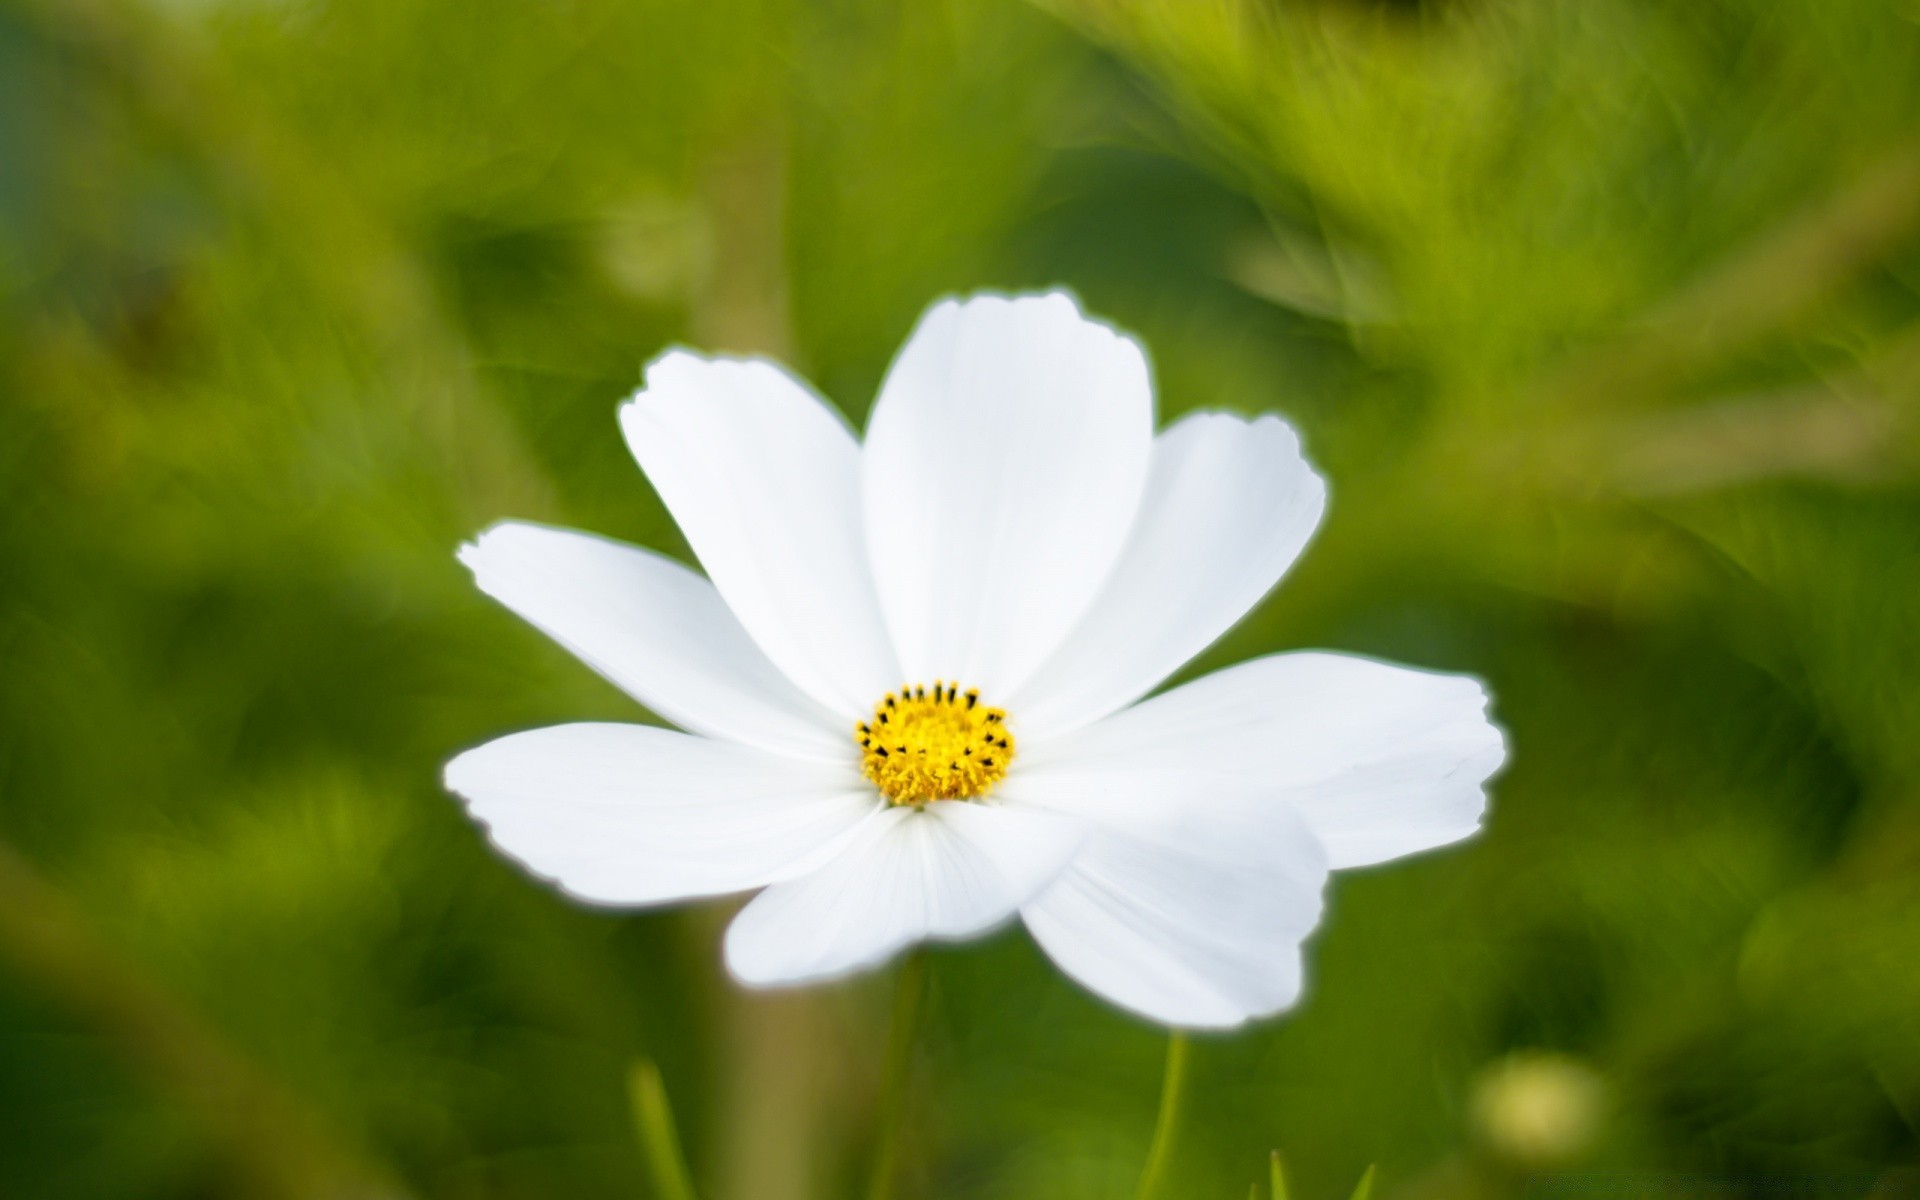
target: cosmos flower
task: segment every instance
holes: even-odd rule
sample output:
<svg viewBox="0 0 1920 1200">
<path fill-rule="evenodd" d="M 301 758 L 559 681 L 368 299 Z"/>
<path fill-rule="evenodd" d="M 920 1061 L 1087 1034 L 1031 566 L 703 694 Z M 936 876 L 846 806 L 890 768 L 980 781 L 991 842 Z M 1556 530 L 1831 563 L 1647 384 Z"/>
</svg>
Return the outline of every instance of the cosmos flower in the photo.
<svg viewBox="0 0 1920 1200">
<path fill-rule="evenodd" d="M 638 907 L 755 890 L 724 937 L 730 973 L 755 987 L 825 980 L 877 965 L 915 942 L 974 938 L 1016 917 L 1065 974 L 1120 1007 L 1176 1027 L 1228 1027 L 1290 1006 L 1302 987 L 1300 943 L 1317 923 L 1328 869 L 1372 864 L 1470 836 L 1484 811 L 1483 785 L 1505 755 L 1479 682 L 1332 653 L 1285 653 L 1248 661 L 1142 700 L 1255 605 L 1302 551 L 1324 511 L 1325 490 L 1283 421 L 1200 412 L 1155 435 L 1149 370 L 1140 347 L 1057 294 L 941 301 L 924 316 L 885 378 L 863 443 L 808 386 L 771 362 L 665 353 L 619 415 L 626 440 L 706 572 L 592 535 L 513 522 L 493 527 L 459 552 L 482 588 L 683 732 L 638 724 L 577 723 L 505 736 L 454 758 L 445 777 L 504 854 L 586 903 Z"/>
</svg>

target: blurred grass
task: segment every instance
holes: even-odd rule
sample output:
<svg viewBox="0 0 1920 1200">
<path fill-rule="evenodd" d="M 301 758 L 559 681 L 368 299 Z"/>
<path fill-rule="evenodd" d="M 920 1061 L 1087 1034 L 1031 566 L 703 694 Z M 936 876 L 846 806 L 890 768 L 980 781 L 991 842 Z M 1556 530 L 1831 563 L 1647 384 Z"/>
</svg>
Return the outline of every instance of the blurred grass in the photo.
<svg viewBox="0 0 1920 1200">
<path fill-rule="evenodd" d="M 494 860 L 435 783 L 448 752 L 502 730 L 636 710 L 469 588 L 450 548 L 501 515 L 560 521 L 686 552 L 615 436 L 611 407 L 664 344 L 781 350 L 857 419 L 919 308 L 944 291 L 1066 283 L 1153 350 L 1164 416 L 1207 405 L 1287 413 L 1334 484 L 1331 520 L 1290 582 L 1191 672 L 1286 646 L 1331 646 L 1487 675 L 1516 750 L 1485 835 L 1463 848 L 1340 880 L 1294 1016 L 1193 1048 L 1194 1093 L 1167 1194 L 1238 1197 L 1283 1148 L 1293 1197 L 1344 1196 L 1372 1162 L 1382 1197 L 1511 1196 L 1543 1169 L 1818 1178 L 1851 1195 L 1912 1185 L 1920 1110 L 1920 439 L 1920 9 L 1887 0 L 1242 0 L 893 3 L 880 1 L 6 0 L 0 18 L 0 826 L 0 1126 L 0 1196 L 165 1198 L 334 1194 L 388 1185 L 427 1198 L 650 1195 L 626 1090 L 636 1060 L 657 1061 L 705 1197 L 765 1196 L 742 1156 L 789 1164 L 791 1195 L 847 1195 L 857 1181 L 887 1002 L 875 980 L 763 1008 L 734 999 L 717 966 L 713 915 L 581 913 Z M 903 1196 L 1093 1198 L 1130 1192 L 1152 1127 L 1163 1039 L 1078 993 L 1016 933 L 934 957 L 921 1100 L 905 1132 Z M 1544 1052 L 1591 1073 L 1606 1098 L 1589 1135 L 1552 1161 L 1522 1161 L 1477 1094 Z M 763 1050 L 805 1043 L 804 1070 L 755 1075 Z"/>
</svg>

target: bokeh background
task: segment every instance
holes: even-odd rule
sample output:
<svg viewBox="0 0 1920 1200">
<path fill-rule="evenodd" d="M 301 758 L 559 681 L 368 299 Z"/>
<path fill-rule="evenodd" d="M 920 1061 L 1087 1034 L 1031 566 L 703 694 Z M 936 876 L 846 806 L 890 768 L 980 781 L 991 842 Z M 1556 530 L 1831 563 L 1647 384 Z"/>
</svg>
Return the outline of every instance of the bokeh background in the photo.
<svg viewBox="0 0 1920 1200">
<path fill-rule="evenodd" d="M 436 782 L 448 754 L 503 730 L 644 713 L 472 588 L 451 550 L 507 515 L 575 525 L 686 554 L 615 432 L 613 407 L 666 344 L 779 354 L 861 421 L 892 351 L 931 298 L 961 290 L 1065 285 L 1151 348 L 1164 417 L 1200 406 L 1285 413 L 1332 484 L 1331 518 L 1289 581 L 1189 673 L 1284 647 L 1334 647 L 1486 676 L 1514 748 L 1482 837 L 1447 851 L 1338 878 L 1296 1012 L 1195 1046 L 1195 1096 L 1172 1166 L 1179 1197 L 1243 1197 L 1282 1149 L 1296 1200 L 1341 1200 L 1372 1163 L 1379 1197 L 1912 1195 L 1920 1121 L 1920 5 L 1902 0 L 632 0 L 6 0 L 0 7 L 0 1196 L 57 1199 L 650 1197 L 627 1085 L 636 1061 L 657 1061 L 708 1200 L 800 1200 L 853 1194 L 871 1133 L 887 1002 L 884 977 L 786 997 L 739 996 L 717 964 L 722 910 L 617 915 L 574 908 L 497 860 Z M 1017 932 L 934 955 L 931 1007 L 906 1127 L 905 1198 L 1092 1200 L 1130 1195 L 1152 1126 L 1165 1037 L 1079 993 Z"/>
</svg>

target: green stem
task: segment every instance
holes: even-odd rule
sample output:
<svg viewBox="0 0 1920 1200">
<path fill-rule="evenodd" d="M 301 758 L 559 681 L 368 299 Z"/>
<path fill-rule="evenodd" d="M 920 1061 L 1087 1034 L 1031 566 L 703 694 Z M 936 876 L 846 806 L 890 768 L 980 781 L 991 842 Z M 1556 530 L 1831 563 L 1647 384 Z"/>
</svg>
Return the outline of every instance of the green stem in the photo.
<svg viewBox="0 0 1920 1200">
<path fill-rule="evenodd" d="M 656 1197 L 660 1200 L 695 1200 L 695 1194 L 662 1079 L 657 1067 L 651 1060 L 643 1059 L 635 1064 L 630 1077 L 630 1091 L 639 1139 Z"/>
<path fill-rule="evenodd" d="M 900 1139 L 914 1044 L 926 987 L 927 953 L 923 946 L 913 951 L 897 970 L 891 1023 L 877 1102 L 876 1141 L 867 1190 L 867 1200 L 890 1200 L 897 1171 Z"/>
<path fill-rule="evenodd" d="M 1190 1044 L 1183 1031 L 1173 1030 L 1169 1035 L 1166 1064 L 1156 1126 L 1148 1156 L 1136 1193 L 1136 1200 L 1152 1200 L 1161 1195 L 1166 1181 L 1168 1166 L 1174 1150 L 1189 1077 Z"/>
</svg>

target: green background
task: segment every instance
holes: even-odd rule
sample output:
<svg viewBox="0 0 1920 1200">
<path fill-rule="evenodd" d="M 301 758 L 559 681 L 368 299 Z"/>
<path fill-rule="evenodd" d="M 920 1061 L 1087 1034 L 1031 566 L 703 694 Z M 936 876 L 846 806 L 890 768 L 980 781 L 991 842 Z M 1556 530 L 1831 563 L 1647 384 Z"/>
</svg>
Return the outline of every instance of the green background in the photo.
<svg viewBox="0 0 1920 1200">
<path fill-rule="evenodd" d="M 503 516 L 560 522 L 687 553 L 617 436 L 613 408 L 664 345 L 777 352 L 860 422 L 894 347 L 937 295 L 1064 284 L 1151 349 L 1163 419 L 1198 406 L 1285 413 L 1332 484 L 1329 520 L 1290 579 L 1188 673 L 1280 648 L 1326 646 L 1485 676 L 1513 748 L 1482 837 L 1443 852 L 1337 878 L 1295 1012 L 1194 1046 L 1194 1091 L 1169 1195 L 1238 1199 L 1283 1149 L 1297 1200 L 1340 1200 L 1373 1162 L 1381 1196 L 1421 1200 L 1534 1193 L 1911 1194 L 1920 1116 L 1920 7 L 1908 0 L 1066 0 L 1040 8 L 999 0 L 6 0 L 0 34 L 0 1197 L 649 1197 L 627 1094 L 631 1065 L 657 1059 L 707 1200 L 851 1195 L 867 1148 L 888 997 L 884 977 L 768 1000 L 738 996 L 717 965 L 717 910 L 613 914 L 575 909 L 496 859 L 436 781 L 448 755 L 499 731 L 643 713 L 473 589 L 451 551 Z M 1165 1036 L 1079 992 L 1015 932 L 935 954 L 901 1195 L 1060 1200 L 1129 1196 L 1152 1126 Z M 1515 1122 L 1559 1132 L 1529 1153 Z"/>
</svg>

